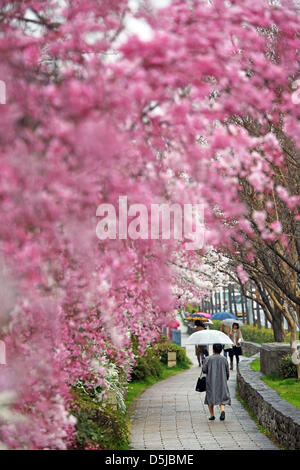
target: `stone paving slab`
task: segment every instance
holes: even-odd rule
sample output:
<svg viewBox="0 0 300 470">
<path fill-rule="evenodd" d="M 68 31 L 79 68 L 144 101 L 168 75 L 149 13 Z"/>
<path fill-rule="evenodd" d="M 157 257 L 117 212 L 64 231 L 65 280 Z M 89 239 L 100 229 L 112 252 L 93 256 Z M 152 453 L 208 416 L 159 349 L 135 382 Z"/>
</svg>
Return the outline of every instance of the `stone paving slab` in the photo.
<svg viewBox="0 0 300 470">
<path fill-rule="evenodd" d="M 131 428 L 131 445 L 133 450 L 159 450 L 163 449 L 170 450 L 262 450 L 279 450 L 264 434 L 259 432 L 256 425 L 242 406 L 235 396 L 236 376 L 236 371 L 230 371 L 230 378 L 228 383 L 232 401 L 232 405 L 225 408 L 226 418 L 223 422 L 219 420 L 219 408 L 215 407 L 216 420 L 212 422 L 208 421 L 209 414 L 208 408 L 204 403 L 205 393 L 199 393 L 195 391 L 195 386 L 200 370 L 194 355 L 194 346 L 186 345 L 187 354 L 193 362 L 193 366 L 189 370 L 157 383 L 143 393 L 138 402 L 133 416 Z M 187 335 L 182 335 L 183 345 L 187 339 Z"/>
</svg>

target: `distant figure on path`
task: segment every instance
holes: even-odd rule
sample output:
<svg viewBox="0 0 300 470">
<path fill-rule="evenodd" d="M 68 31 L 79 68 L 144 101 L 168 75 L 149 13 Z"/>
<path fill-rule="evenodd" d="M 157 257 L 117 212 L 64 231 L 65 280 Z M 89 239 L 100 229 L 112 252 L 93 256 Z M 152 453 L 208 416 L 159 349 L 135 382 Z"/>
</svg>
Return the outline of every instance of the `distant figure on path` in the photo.
<svg viewBox="0 0 300 470">
<path fill-rule="evenodd" d="M 172 340 L 172 329 L 176 329 L 177 330 L 179 328 L 180 324 L 177 320 L 171 320 L 168 324 L 167 326 L 168 330 L 168 338 L 171 342 Z"/>
<path fill-rule="evenodd" d="M 229 350 L 230 362 L 230 369 L 233 370 L 233 361 L 234 355 L 236 358 L 236 367 L 238 370 L 239 360 L 239 356 L 242 355 L 241 341 L 243 340 L 242 334 L 239 328 L 239 324 L 237 323 L 233 323 L 231 333 L 230 331 L 229 336 L 233 343 L 233 347 Z"/>
<path fill-rule="evenodd" d="M 195 348 L 195 354 L 197 358 L 199 366 L 200 368 L 203 363 L 205 359 L 205 357 L 209 355 L 208 350 L 206 345 L 196 345 Z M 195 328 L 193 329 L 193 333 L 198 331 L 205 330 L 206 328 L 204 324 L 200 320 L 196 320 L 195 323 Z"/>
<path fill-rule="evenodd" d="M 228 337 L 229 335 L 230 330 L 231 332 L 231 327 L 229 326 L 223 325 L 222 323 L 221 330 L 221 331 L 227 335 Z M 223 347 L 223 353 L 225 358 L 227 358 L 227 354 L 229 353 L 229 349 L 231 348 L 225 349 L 224 345 Z"/>
<path fill-rule="evenodd" d="M 213 344 L 213 353 L 204 363 L 202 370 L 205 375 L 206 373 L 206 394 L 204 403 L 208 405 L 210 416 L 209 420 L 215 420 L 214 411 L 214 406 L 219 404 L 221 413 L 219 419 L 223 421 L 225 418 L 225 404 L 231 405 L 231 400 L 227 382 L 229 378 L 229 368 L 227 360 L 224 356 L 219 354 L 222 352 L 222 344 Z"/>
</svg>

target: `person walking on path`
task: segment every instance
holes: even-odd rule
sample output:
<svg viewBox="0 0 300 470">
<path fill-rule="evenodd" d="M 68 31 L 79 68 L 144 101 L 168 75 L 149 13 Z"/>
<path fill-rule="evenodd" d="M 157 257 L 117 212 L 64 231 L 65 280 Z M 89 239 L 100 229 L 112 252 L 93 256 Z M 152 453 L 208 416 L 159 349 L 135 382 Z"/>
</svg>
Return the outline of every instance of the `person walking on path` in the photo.
<svg viewBox="0 0 300 470">
<path fill-rule="evenodd" d="M 236 358 L 236 367 L 238 370 L 239 360 L 239 356 L 242 355 L 241 341 L 243 340 L 242 334 L 239 328 L 239 324 L 237 323 L 233 323 L 231 333 L 230 331 L 229 336 L 233 343 L 233 347 L 229 350 L 230 362 L 230 369 L 233 370 L 233 361 L 234 355 Z"/>
<path fill-rule="evenodd" d="M 209 421 L 215 420 L 214 411 L 214 406 L 219 404 L 221 413 L 219 418 L 222 422 L 225 418 L 225 404 L 231 405 L 231 399 L 227 383 L 229 376 L 229 368 L 227 360 L 225 357 L 220 355 L 222 348 L 222 344 L 213 344 L 213 353 L 204 363 L 202 371 L 206 376 L 206 393 L 204 403 L 208 406 L 210 414 Z"/>
<path fill-rule="evenodd" d="M 205 359 L 206 356 L 208 356 L 208 353 L 207 346 L 203 345 L 196 345 L 195 348 L 195 354 L 197 358 L 199 366 L 200 368 L 203 363 Z M 193 330 L 193 333 L 198 331 L 205 330 L 206 328 L 204 324 L 199 320 L 196 320 L 195 322 L 195 326 Z"/>
<path fill-rule="evenodd" d="M 231 327 L 229 326 L 223 325 L 222 323 L 221 330 L 221 331 L 227 335 L 228 337 L 229 335 L 230 330 L 231 332 Z M 227 354 L 229 353 L 229 349 L 231 348 L 225 349 L 224 345 L 223 347 L 223 353 L 225 358 L 227 358 Z"/>
</svg>

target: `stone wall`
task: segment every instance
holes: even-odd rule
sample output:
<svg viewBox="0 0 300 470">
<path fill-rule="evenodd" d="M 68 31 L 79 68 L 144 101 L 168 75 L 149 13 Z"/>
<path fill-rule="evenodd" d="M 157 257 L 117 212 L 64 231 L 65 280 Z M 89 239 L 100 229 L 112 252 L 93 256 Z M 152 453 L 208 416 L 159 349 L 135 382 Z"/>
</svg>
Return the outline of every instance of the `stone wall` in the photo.
<svg viewBox="0 0 300 470">
<path fill-rule="evenodd" d="M 261 372 L 265 375 L 273 374 L 276 375 L 280 375 L 280 361 L 282 357 L 291 353 L 290 344 L 286 343 L 265 343 L 261 345 L 260 354 L 260 368 Z"/>
<path fill-rule="evenodd" d="M 253 371 L 250 367 L 250 363 L 260 354 L 256 354 L 250 358 L 245 358 L 240 362 L 237 377 L 238 390 L 242 399 L 246 401 L 262 426 L 269 430 L 279 444 L 288 449 L 293 450 L 300 450 L 300 410 L 282 399 L 277 392 L 266 385 L 261 379 L 262 373 Z"/>
<path fill-rule="evenodd" d="M 243 354 L 243 355 L 247 356 L 251 356 L 255 354 L 259 353 L 262 345 L 257 343 L 244 341 L 241 343 Z"/>
</svg>

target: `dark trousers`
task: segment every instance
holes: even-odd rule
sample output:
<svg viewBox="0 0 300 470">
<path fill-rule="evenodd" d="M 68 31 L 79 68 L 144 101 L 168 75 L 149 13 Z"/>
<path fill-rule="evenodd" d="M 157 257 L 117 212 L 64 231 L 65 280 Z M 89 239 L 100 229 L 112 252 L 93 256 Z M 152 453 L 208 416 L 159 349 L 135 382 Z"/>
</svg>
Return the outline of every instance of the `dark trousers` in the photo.
<svg viewBox="0 0 300 470">
<path fill-rule="evenodd" d="M 200 367 L 202 360 L 201 359 L 203 360 L 203 354 L 206 358 L 209 354 L 207 348 L 199 346 L 196 346 L 196 354 L 198 361 Z"/>
<path fill-rule="evenodd" d="M 236 358 L 236 363 L 238 366 L 239 362 L 239 355 L 241 355 L 241 348 L 236 346 L 232 346 L 234 347 L 227 352 L 229 352 L 230 362 L 232 367 L 233 363 L 233 359 L 235 355 Z"/>
</svg>

